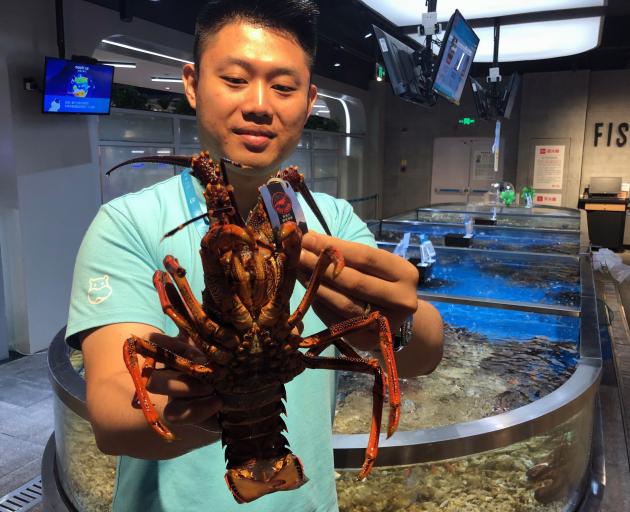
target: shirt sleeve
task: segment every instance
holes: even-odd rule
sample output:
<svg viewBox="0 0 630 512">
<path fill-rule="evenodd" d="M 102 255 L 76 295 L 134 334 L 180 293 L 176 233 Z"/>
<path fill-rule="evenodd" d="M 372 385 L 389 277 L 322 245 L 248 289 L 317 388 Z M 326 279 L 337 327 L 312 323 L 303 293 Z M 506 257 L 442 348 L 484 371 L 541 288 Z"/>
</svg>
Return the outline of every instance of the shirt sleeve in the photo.
<svg viewBox="0 0 630 512">
<path fill-rule="evenodd" d="M 165 330 L 165 317 L 162 312 L 157 294 L 152 283 L 153 272 L 159 267 L 149 249 L 146 240 L 135 225 L 122 213 L 110 205 L 105 205 L 100 210 L 86 233 L 78 253 L 74 271 L 66 339 L 71 346 L 80 349 L 77 334 L 88 329 L 114 323 L 129 322 L 144 323 Z"/>
<path fill-rule="evenodd" d="M 360 243 L 376 248 L 377 246 L 374 235 L 369 229 L 364 221 L 356 215 L 352 206 L 346 200 L 334 198 L 326 194 L 318 193 L 312 193 L 318 204 L 322 205 L 322 213 L 329 224 L 329 228 L 334 237 L 349 241 Z"/>
</svg>

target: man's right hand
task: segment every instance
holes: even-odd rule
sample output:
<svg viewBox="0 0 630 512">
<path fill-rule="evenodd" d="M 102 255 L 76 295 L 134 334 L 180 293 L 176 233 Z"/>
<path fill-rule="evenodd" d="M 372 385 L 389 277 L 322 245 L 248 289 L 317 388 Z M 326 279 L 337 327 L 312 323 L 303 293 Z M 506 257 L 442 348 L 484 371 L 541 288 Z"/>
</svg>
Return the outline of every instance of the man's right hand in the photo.
<svg viewBox="0 0 630 512">
<path fill-rule="evenodd" d="M 167 459 L 181 455 L 193 449 L 215 442 L 220 438 L 215 417 L 221 406 L 220 400 L 215 396 L 211 387 L 190 376 L 176 370 L 157 368 L 148 382 L 148 390 L 157 412 L 176 436 L 177 441 L 169 443 L 156 434 L 145 419 L 142 411 L 131 404 L 136 389 L 124 363 L 122 353 L 123 345 L 131 334 L 153 341 L 186 357 L 198 361 L 205 360 L 202 353 L 182 338 L 166 336 L 154 327 L 145 324 L 131 323 L 109 324 L 88 332 L 83 336 L 82 347 L 86 372 L 87 396 L 87 407 L 98 447 L 105 453 L 113 455 L 127 455 L 138 458 L 151 459 Z M 145 360 L 140 355 L 139 363 L 141 368 Z"/>
</svg>

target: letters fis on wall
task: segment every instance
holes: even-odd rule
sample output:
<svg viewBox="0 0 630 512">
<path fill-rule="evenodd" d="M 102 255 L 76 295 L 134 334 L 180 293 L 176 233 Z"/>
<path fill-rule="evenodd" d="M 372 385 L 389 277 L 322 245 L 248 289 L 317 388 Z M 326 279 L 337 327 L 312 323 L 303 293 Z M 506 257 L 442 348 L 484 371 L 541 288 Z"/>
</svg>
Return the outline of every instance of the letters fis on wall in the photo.
<svg viewBox="0 0 630 512">
<path fill-rule="evenodd" d="M 601 144 L 605 143 L 609 147 L 614 144 L 618 147 L 624 147 L 627 143 L 628 140 L 627 133 L 630 128 L 629 124 L 625 122 L 619 123 L 611 123 L 613 122 L 605 123 L 599 122 L 594 124 L 594 146 L 597 147 Z"/>
</svg>

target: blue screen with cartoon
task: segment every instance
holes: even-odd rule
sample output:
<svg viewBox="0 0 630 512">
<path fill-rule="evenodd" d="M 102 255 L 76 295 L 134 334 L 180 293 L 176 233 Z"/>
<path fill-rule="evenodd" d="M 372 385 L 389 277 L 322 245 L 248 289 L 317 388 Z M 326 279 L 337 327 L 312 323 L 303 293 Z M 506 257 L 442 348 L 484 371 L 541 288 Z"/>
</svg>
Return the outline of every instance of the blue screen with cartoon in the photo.
<svg viewBox="0 0 630 512">
<path fill-rule="evenodd" d="M 108 114 L 110 109 L 110 102 L 114 68 L 106 65 L 83 63 L 62 59 L 46 57 L 43 111 L 47 113 L 72 113 L 95 114 Z"/>
</svg>

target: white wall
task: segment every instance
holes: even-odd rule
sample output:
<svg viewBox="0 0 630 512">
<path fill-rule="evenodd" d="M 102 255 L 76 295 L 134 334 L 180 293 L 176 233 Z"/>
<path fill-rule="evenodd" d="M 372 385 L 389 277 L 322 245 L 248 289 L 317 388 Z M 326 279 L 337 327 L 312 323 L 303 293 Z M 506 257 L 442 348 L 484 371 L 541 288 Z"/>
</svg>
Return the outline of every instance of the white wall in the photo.
<svg viewBox="0 0 630 512">
<path fill-rule="evenodd" d="M 24 91 L 22 82 L 24 77 L 34 77 L 41 84 L 45 56 L 57 56 L 54 2 L 47 0 L 24 0 L 4 4 L 0 24 L 0 236 L 9 345 L 18 352 L 31 353 L 46 348 L 56 332 L 66 321 L 74 258 L 83 235 L 100 204 L 95 118 L 79 116 L 48 116 L 41 114 L 41 93 Z M 79 0 L 65 0 L 66 55 L 91 55 L 99 40 L 114 33 L 131 34 L 146 40 L 188 49 L 192 46 L 192 36 L 139 20 L 130 24 L 121 22 L 116 12 Z"/>
</svg>

